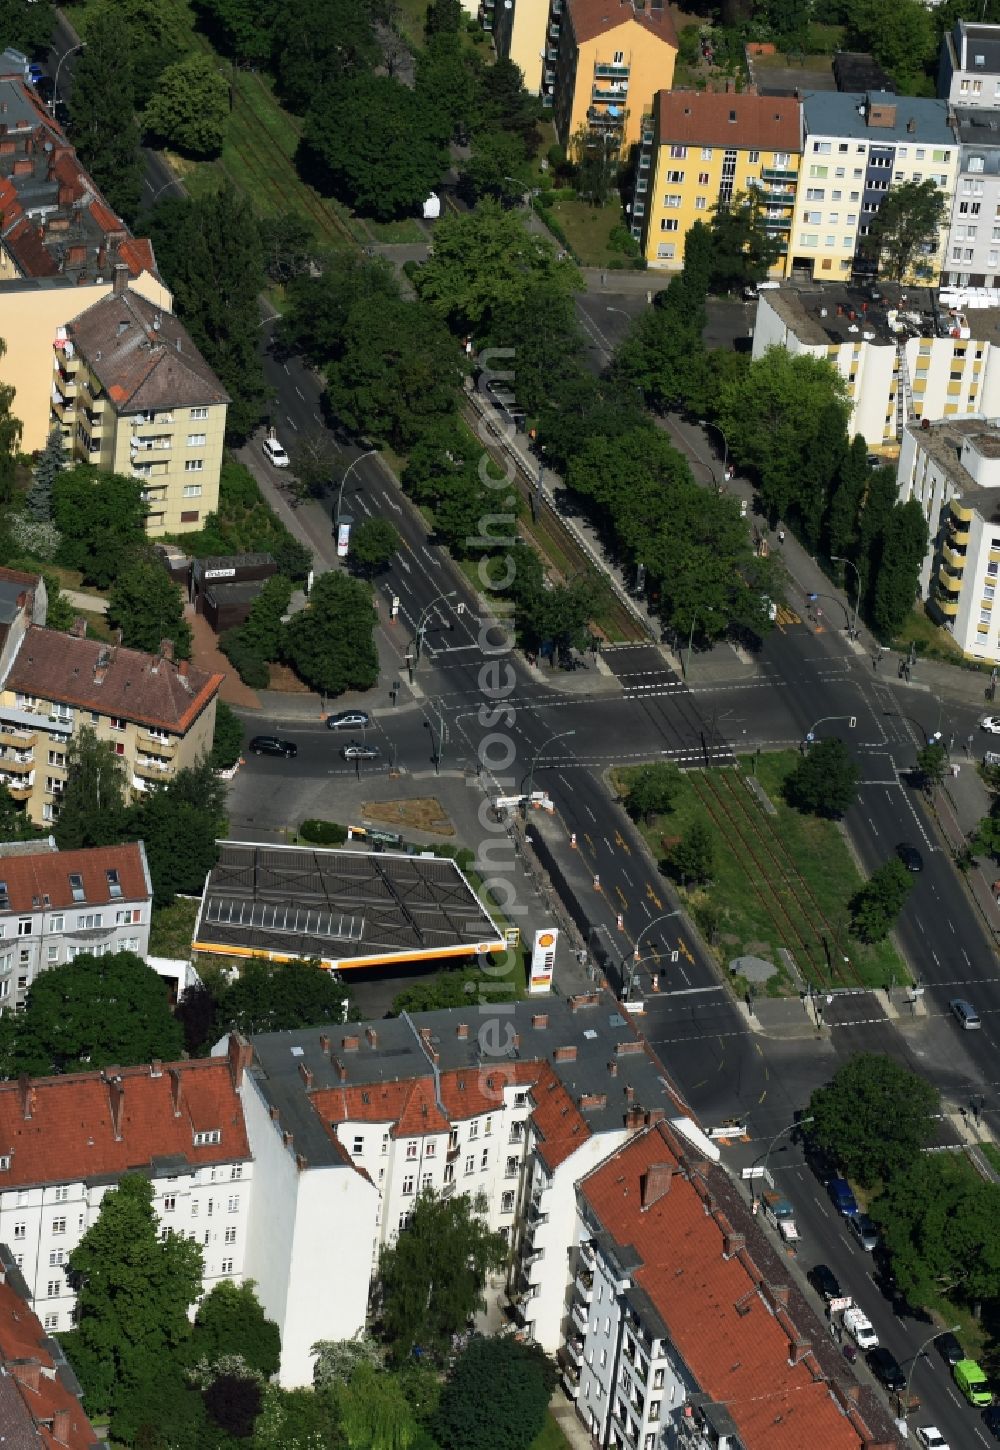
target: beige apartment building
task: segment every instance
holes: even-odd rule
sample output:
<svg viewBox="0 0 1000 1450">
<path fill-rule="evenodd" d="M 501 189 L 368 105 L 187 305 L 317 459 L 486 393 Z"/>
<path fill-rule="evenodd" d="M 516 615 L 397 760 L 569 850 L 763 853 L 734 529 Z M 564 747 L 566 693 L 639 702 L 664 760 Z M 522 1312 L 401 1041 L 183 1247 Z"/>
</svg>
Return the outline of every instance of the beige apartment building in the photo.
<svg viewBox="0 0 1000 1450">
<path fill-rule="evenodd" d="M 73 456 L 107 471 L 142 478 L 148 510 L 146 529 L 151 536 L 200 529 L 207 514 L 217 509 L 228 396 L 177 318 L 125 286 L 125 268 L 116 268 L 114 291 L 56 331 L 51 397 L 52 426 L 59 426 Z"/>
<path fill-rule="evenodd" d="M 169 640 L 155 655 L 30 625 L 25 634 L 0 689 L 0 779 L 15 800 L 24 803 L 28 816 L 39 825 L 54 822 L 67 777 L 68 747 L 72 736 L 83 728 L 93 729 L 99 739 L 109 741 L 124 764 L 127 789 L 133 797 L 167 781 L 177 770 L 197 764 L 211 749 L 214 731 L 217 693 L 224 677 L 195 669 L 185 661 L 175 662 Z"/>
</svg>

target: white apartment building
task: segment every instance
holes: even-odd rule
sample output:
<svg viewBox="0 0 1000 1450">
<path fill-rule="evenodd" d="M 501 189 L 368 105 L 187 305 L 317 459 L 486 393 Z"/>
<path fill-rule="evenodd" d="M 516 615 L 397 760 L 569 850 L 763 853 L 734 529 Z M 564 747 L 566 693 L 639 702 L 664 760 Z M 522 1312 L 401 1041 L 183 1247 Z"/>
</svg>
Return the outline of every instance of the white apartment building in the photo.
<svg viewBox="0 0 1000 1450">
<path fill-rule="evenodd" d="M 967 657 L 992 664 L 1000 662 L 1000 608 L 995 608 L 1000 565 L 1000 419 L 973 415 L 920 426 L 908 426 L 903 437 L 897 474 L 900 503 L 915 499 L 924 511 L 930 534 L 928 549 L 921 571 L 920 588 L 930 613 L 948 630 Z"/>
<path fill-rule="evenodd" d="M 853 278 L 875 278 L 878 260 L 866 255 L 865 240 L 888 190 L 903 182 L 933 180 L 949 200 L 954 190 L 959 150 L 946 101 L 897 96 L 884 92 L 814 92 L 802 97 L 804 140 L 788 253 L 788 274 L 807 271 L 815 281 L 846 283 Z M 939 274 L 948 233 L 947 223 L 942 229 L 938 246 L 920 259 L 918 270 L 923 281 L 934 282 Z"/>
<path fill-rule="evenodd" d="M 985 108 L 1000 108 L 1000 26 L 958 20 L 951 31 L 942 36 L 938 80 L 938 95 L 957 106 Z"/>
<path fill-rule="evenodd" d="M 0 845 L 0 1011 L 22 1009 L 31 984 L 39 973 L 84 953 L 99 956 L 127 950 L 144 957 L 148 949 L 153 890 L 142 842 L 59 853 L 50 839 Z"/>
<path fill-rule="evenodd" d="M 1000 110 L 965 108 L 955 110 L 954 117 L 959 143 L 959 162 L 942 274 L 943 280 L 952 286 L 996 289 L 1000 283 Z"/>
<path fill-rule="evenodd" d="M 367 1024 L 264 1035 L 252 1041 L 253 1063 L 240 1088 L 256 1171 L 246 1270 L 282 1334 L 281 1383 L 292 1385 L 311 1381 L 311 1345 L 320 1339 L 350 1337 L 364 1326 L 379 1253 L 404 1227 L 420 1192 L 464 1193 L 477 1203 L 490 1226 L 508 1239 L 514 1251 L 506 1284 L 524 1327 L 551 1353 L 559 1346 L 568 1303 L 568 1264 L 575 1226 L 574 1182 L 646 1122 L 650 1111 L 679 1110 L 662 1074 L 607 992 L 585 996 L 495 1007 L 421 1014 Z M 337 1255 L 324 1253 L 332 1234 Z"/>
<path fill-rule="evenodd" d="M 221 1278 L 243 1278 L 254 1173 L 236 1080 L 241 1061 L 235 1053 L 231 1060 L 210 1059 L 0 1083 L 0 1241 L 8 1244 L 30 1290 L 35 1310 L 48 1332 L 71 1328 L 76 1297 L 65 1276 L 70 1255 L 98 1214 L 104 1194 L 127 1172 L 150 1177 L 164 1234 L 170 1228 L 201 1244 L 204 1256 L 204 1285 L 207 1290 Z"/>
<path fill-rule="evenodd" d="M 662 1120 L 634 1137 L 578 1184 L 574 1290 L 566 1341 L 559 1354 L 565 1386 L 595 1444 L 641 1450 L 800 1450 L 812 1444 L 831 1450 L 886 1450 L 896 1442 L 888 1415 L 874 1391 L 846 1383 L 838 1348 L 787 1274 L 786 1260 L 766 1238 L 727 1176 Z"/>
<path fill-rule="evenodd" d="M 852 408 L 847 431 L 862 434 L 870 448 L 895 453 L 907 422 L 973 413 L 1000 414 L 1000 308 L 950 309 L 934 292 L 917 288 L 901 289 L 884 284 L 863 288 L 787 286 L 761 292 L 757 305 L 752 358 L 759 359 L 772 345 L 827 360 L 845 380 Z"/>
</svg>

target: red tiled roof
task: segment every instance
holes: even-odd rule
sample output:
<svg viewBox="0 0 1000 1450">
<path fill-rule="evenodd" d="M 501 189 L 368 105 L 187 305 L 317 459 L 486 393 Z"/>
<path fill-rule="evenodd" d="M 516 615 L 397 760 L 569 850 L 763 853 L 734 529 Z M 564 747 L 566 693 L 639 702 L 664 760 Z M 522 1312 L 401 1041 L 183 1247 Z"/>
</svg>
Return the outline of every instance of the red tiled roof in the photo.
<svg viewBox="0 0 1000 1450">
<path fill-rule="evenodd" d="M 569 0 L 567 9 L 578 45 L 612 31 L 629 22 L 638 24 L 651 35 L 676 49 L 678 43 L 672 18 L 666 8 L 647 5 L 640 10 L 626 0 Z"/>
<path fill-rule="evenodd" d="M 811 1354 L 790 1365 L 788 1315 L 765 1306 L 744 1254 L 724 1255 L 723 1228 L 706 1208 L 706 1201 L 682 1169 L 676 1140 L 662 1123 L 635 1138 L 581 1182 L 579 1190 L 595 1217 L 619 1244 L 632 1246 L 643 1262 L 631 1277 L 649 1296 L 667 1328 L 670 1338 L 705 1395 L 726 1406 L 746 1450 L 860 1450 L 868 1436 L 841 1410 Z M 643 1209 L 643 1182 L 653 1165 L 666 1165 L 675 1170 L 666 1191 Z"/>
<path fill-rule="evenodd" d="M 2 1281 L 0 1285 L 0 1353 L 6 1402 L 0 1411 L 4 1442 L 19 1447 L 35 1444 L 53 1450 L 86 1450 L 100 1443 L 79 1401 L 59 1376 L 58 1368 L 48 1347 L 48 1336 L 36 1315 L 10 1282 Z M 52 1423 L 58 1415 L 59 1440 L 54 1437 Z"/>
<path fill-rule="evenodd" d="M 444 1116 L 437 1104 L 432 1075 L 385 1083 L 354 1085 L 318 1090 L 309 1095 L 314 1109 L 327 1124 L 354 1122 L 385 1124 L 394 1138 L 447 1134 L 452 1123 L 487 1113 L 501 1106 L 503 1085 L 511 1081 L 526 1085 L 535 1081 L 540 1064 L 520 1062 L 514 1065 L 513 1076 L 509 1068 L 496 1070 L 494 1088 L 490 1088 L 491 1074 L 481 1083 L 479 1070 L 459 1070 L 442 1073 L 439 1080 L 441 1099 L 446 1111 Z"/>
<path fill-rule="evenodd" d="M 27 630 L 5 683 L 7 689 L 137 722 L 179 734 L 184 734 L 216 694 L 225 676 L 177 664 L 137 650 L 107 646 L 99 641 L 32 626 Z"/>
<path fill-rule="evenodd" d="M 159 1067 L 155 1076 L 151 1067 L 117 1069 L 123 1092 L 120 1131 L 117 1137 L 113 1118 L 113 1090 L 106 1074 L 93 1072 L 15 1082 L 0 1082 L 0 1155 L 11 1156 L 10 1169 L 0 1173 L 0 1190 L 57 1182 L 71 1182 L 147 1170 L 154 1159 L 177 1156 L 191 1167 L 249 1159 L 250 1154 L 242 1108 L 227 1059 L 205 1059 Z M 221 1142 L 194 1146 L 193 1134 L 221 1130 Z"/>
<path fill-rule="evenodd" d="M 532 1120 L 539 1138 L 538 1151 L 549 1169 L 553 1170 L 568 1158 L 590 1135 L 590 1129 L 579 1109 L 550 1066 L 546 1063 L 539 1065 L 538 1077 L 532 1088 L 533 1111 Z"/>
<path fill-rule="evenodd" d="M 149 900 L 151 896 L 142 848 L 139 843 L 131 842 L 123 845 L 58 852 L 40 849 L 36 854 L 21 854 L 0 858 L 0 881 L 5 882 L 9 905 L 0 909 L 18 913 L 28 913 L 42 905 L 58 910 L 79 904 L 80 908 Z M 71 873 L 82 876 L 84 900 L 75 903 L 69 879 Z M 107 874 L 108 870 L 117 870 L 121 888 L 120 896 L 112 897 Z"/>
<path fill-rule="evenodd" d="M 23 584 L 35 589 L 41 581 L 41 576 L 37 574 L 0 567 L 0 580 L 18 584 Z"/>
<path fill-rule="evenodd" d="M 800 103 L 796 98 L 764 96 L 752 93 L 718 93 L 660 90 L 654 102 L 659 118 L 659 139 L 661 144 L 680 144 L 722 146 L 764 151 L 797 152 L 801 150 Z"/>
</svg>

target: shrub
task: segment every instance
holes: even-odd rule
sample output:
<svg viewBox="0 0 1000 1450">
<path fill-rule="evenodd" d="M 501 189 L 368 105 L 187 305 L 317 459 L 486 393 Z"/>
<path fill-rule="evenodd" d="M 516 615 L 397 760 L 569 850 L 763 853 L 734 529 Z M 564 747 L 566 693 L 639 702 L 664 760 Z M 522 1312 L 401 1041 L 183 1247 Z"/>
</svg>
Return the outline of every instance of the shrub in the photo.
<svg viewBox="0 0 1000 1450">
<path fill-rule="evenodd" d="M 302 838 L 312 843 L 322 845 L 341 845 L 347 840 L 347 829 L 339 823 L 315 819 L 309 819 L 302 822 L 299 829 L 299 833 Z"/>
</svg>

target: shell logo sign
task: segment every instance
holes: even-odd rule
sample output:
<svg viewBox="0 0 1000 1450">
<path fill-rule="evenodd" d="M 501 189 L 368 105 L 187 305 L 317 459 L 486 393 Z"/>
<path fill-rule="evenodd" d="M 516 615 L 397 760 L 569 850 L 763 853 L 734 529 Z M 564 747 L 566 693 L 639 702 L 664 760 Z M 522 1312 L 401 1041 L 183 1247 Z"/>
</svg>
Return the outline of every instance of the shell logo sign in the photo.
<svg viewBox="0 0 1000 1450">
<path fill-rule="evenodd" d="M 558 929 L 544 929 L 535 932 L 528 987 L 530 995 L 549 993 L 552 985 L 555 955 L 558 933 Z"/>
</svg>

